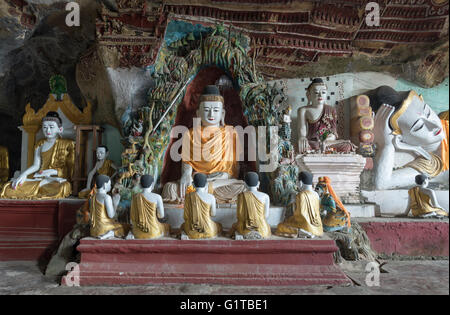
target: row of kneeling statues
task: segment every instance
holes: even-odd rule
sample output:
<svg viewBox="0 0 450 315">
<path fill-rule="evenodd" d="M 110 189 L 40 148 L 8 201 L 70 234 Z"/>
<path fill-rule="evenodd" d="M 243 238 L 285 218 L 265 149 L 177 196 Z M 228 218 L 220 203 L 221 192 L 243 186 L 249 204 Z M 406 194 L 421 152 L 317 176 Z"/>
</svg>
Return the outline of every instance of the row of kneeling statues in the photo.
<svg viewBox="0 0 450 315">
<path fill-rule="evenodd" d="M 108 193 L 111 189 L 111 179 L 105 175 L 99 175 L 96 180 L 96 191 L 91 198 L 89 203 L 90 221 L 90 236 L 102 239 L 116 238 L 137 239 L 151 239 L 170 236 L 172 230 L 169 224 L 159 221 L 165 216 L 163 201 L 161 196 L 152 192 L 154 181 L 153 177 L 149 175 L 143 175 L 140 182 L 143 192 L 133 195 L 130 211 L 130 224 L 121 223 L 114 219 L 121 195 L 114 193 L 111 197 Z M 313 175 L 307 172 L 302 172 L 299 177 L 299 191 L 293 201 L 293 214 L 277 226 L 275 233 L 278 236 L 293 238 L 309 238 L 320 237 L 324 232 L 350 230 L 350 215 L 334 192 L 327 177 L 320 178 L 314 190 L 312 185 Z M 260 183 L 258 173 L 250 172 L 245 175 L 245 182 L 246 190 L 238 195 L 236 213 L 237 222 L 233 224 L 227 236 L 240 240 L 245 239 L 268 239 L 272 234 L 271 228 L 267 221 L 270 211 L 270 199 L 268 195 L 258 190 Z M 181 239 L 209 239 L 223 235 L 223 229 L 221 224 L 212 220 L 216 213 L 216 198 L 208 192 L 207 175 L 198 172 L 193 178 L 194 190 L 186 194 L 184 204 L 184 222 L 181 226 L 179 235 Z"/>
</svg>

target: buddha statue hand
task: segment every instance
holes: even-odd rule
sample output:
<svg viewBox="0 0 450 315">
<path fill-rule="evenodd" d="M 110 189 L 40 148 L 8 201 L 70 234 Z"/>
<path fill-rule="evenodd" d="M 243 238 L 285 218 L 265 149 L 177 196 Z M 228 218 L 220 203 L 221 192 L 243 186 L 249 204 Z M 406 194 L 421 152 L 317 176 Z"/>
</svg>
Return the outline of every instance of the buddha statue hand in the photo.
<svg viewBox="0 0 450 315">
<path fill-rule="evenodd" d="M 26 173 L 22 173 L 19 177 L 12 182 L 12 188 L 15 189 L 16 189 L 16 187 L 20 186 L 25 182 L 27 178 L 27 174 Z"/>
<path fill-rule="evenodd" d="M 374 140 L 376 144 L 379 149 L 389 147 L 393 148 L 394 146 L 393 142 L 394 138 L 392 131 L 389 125 L 389 120 L 392 115 L 394 111 L 394 107 L 386 104 L 383 104 L 377 112 L 375 118 L 374 129 L 373 129 L 375 136 Z"/>
<path fill-rule="evenodd" d="M 45 170 L 38 172 L 36 172 L 33 177 L 36 178 L 44 178 L 48 177 L 57 176 L 58 174 L 57 170 L 51 169 L 47 169 L 49 170 Z"/>
<path fill-rule="evenodd" d="M 416 155 L 422 156 L 423 157 L 428 160 L 431 160 L 431 155 L 425 150 L 420 146 L 416 146 L 410 145 L 402 141 L 402 136 L 400 135 L 396 135 L 393 142 L 396 149 L 400 151 L 408 151 L 412 152 Z"/>
<path fill-rule="evenodd" d="M 300 137 L 299 142 L 299 151 L 300 153 L 304 153 L 310 149 L 310 146 L 307 138 L 305 137 Z"/>
</svg>

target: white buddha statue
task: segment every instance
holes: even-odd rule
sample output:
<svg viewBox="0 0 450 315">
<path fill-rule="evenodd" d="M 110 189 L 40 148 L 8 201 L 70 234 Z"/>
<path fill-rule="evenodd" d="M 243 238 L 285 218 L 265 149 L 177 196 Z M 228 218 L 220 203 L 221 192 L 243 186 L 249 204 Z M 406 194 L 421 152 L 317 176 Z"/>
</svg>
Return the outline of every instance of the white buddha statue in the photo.
<svg viewBox="0 0 450 315">
<path fill-rule="evenodd" d="M 37 142 L 35 150 L 33 165 L 26 170 L 16 178 L 4 186 L 0 194 L 0 198 L 11 199 L 59 199 L 66 198 L 71 195 L 72 191 L 70 182 L 73 174 L 75 154 L 74 153 L 74 141 L 66 139 L 61 139 L 60 136 L 63 132 L 62 121 L 57 112 L 50 112 L 43 118 L 42 125 L 42 130 L 45 138 Z"/>
<path fill-rule="evenodd" d="M 225 126 L 224 119 L 225 119 L 224 100 L 216 86 L 207 86 L 201 97 L 197 115 L 201 120 L 201 126 L 192 128 L 183 135 L 182 146 L 182 162 L 181 179 L 177 182 L 169 182 L 164 187 L 162 196 L 165 202 L 181 202 L 185 197 L 186 191 L 192 191 L 191 181 L 196 172 L 206 174 L 208 183 L 208 189 L 216 198 L 219 203 L 224 203 L 235 202 L 238 194 L 245 190 L 244 182 L 236 179 L 239 173 L 237 158 L 240 152 L 238 138 L 232 126 Z"/>
<path fill-rule="evenodd" d="M 377 147 L 377 153 L 375 157 L 375 173 L 374 182 L 376 190 L 406 188 L 412 185 L 411 178 L 424 173 L 430 178 L 430 182 L 448 183 L 449 179 L 448 130 L 448 121 L 441 120 L 425 101 L 414 91 L 399 93 L 387 86 L 383 86 L 370 93 L 371 101 L 374 110 L 376 110 L 374 134 Z"/>
</svg>

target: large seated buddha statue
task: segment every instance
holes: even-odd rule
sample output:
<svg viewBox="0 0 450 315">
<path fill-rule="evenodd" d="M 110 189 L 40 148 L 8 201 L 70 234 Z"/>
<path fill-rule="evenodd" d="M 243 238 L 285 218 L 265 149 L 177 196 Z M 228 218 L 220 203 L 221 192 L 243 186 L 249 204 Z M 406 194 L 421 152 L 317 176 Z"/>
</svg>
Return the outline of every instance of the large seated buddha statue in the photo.
<svg viewBox="0 0 450 315">
<path fill-rule="evenodd" d="M 176 182 L 169 182 L 164 186 L 162 195 L 164 202 L 182 202 L 187 191 L 194 191 L 191 185 L 193 176 L 197 173 L 202 173 L 207 175 L 208 187 L 208 191 L 214 195 L 218 203 L 232 203 L 236 201 L 238 195 L 246 189 L 243 181 L 237 179 L 239 172 L 237 158 L 240 152 L 237 134 L 232 126 L 226 126 L 224 122 L 225 117 L 224 100 L 216 86 L 207 86 L 204 91 L 201 97 L 197 115 L 201 120 L 201 124 L 196 125 L 194 119 L 194 127 L 184 134 L 182 140 L 182 150 L 181 157 L 182 163 L 180 180 Z"/>
<path fill-rule="evenodd" d="M 449 177 L 449 166 L 448 121 L 439 117 L 424 100 L 421 96 L 414 91 L 404 92 L 398 92 L 387 86 L 382 86 L 368 93 L 371 99 L 372 109 L 376 111 L 374 132 L 377 151 L 375 158 L 375 171 L 374 182 L 376 190 L 395 189 L 413 186 L 411 179 L 418 175 L 425 174 L 430 178 L 430 182 L 440 183 L 448 185 Z"/>
<path fill-rule="evenodd" d="M 337 152 L 355 152 L 356 148 L 349 140 L 339 140 L 337 130 L 337 114 L 334 107 L 325 104 L 327 97 L 327 87 L 321 78 L 313 80 L 307 89 L 307 93 L 308 105 L 303 107 L 299 108 L 298 112 L 299 128 L 299 152 L 302 154 L 312 150 L 316 151 L 321 149 L 322 144 L 324 148 L 332 149 Z"/>
<path fill-rule="evenodd" d="M 74 166 L 74 141 L 60 138 L 63 131 L 62 121 L 57 112 L 50 112 L 42 119 L 42 130 L 45 138 L 37 142 L 34 154 L 34 161 L 32 166 L 10 182 L 5 185 L 1 191 L 0 198 L 9 199 L 41 200 L 48 199 L 57 199 L 66 198 L 72 194 L 71 182 Z"/>
</svg>

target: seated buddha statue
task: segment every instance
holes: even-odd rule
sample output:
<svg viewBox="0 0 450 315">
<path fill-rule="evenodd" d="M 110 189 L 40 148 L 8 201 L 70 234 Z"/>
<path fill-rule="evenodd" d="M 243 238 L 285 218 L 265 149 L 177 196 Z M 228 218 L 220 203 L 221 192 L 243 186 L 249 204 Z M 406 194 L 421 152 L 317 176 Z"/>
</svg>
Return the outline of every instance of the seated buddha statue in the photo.
<svg viewBox="0 0 450 315">
<path fill-rule="evenodd" d="M 196 191 L 188 193 L 186 196 L 184 206 L 184 222 L 180 227 L 182 234 L 182 239 L 198 239 L 213 238 L 219 235 L 222 231 L 222 224 L 215 222 L 210 218 L 216 216 L 216 201 L 215 197 L 207 192 L 207 176 L 204 174 L 198 173 L 194 175 L 194 186 Z"/>
<path fill-rule="evenodd" d="M 225 126 L 224 119 L 225 119 L 224 100 L 216 86 L 207 86 L 204 91 L 201 97 L 197 115 L 201 119 L 201 124 L 196 126 L 194 118 L 194 127 L 184 134 L 182 140 L 182 150 L 181 159 L 182 163 L 181 178 L 178 182 L 169 182 L 164 186 L 162 195 L 165 202 L 180 202 L 184 199 L 187 188 L 192 184 L 192 176 L 196 173 L 202 173 L 207 176 L 208 186 L 208 191 L 216 197 L 218 203 L 230 203 L 235 202 L 238 195 L 246 189 L 243 181 L 237 179 L 239 172 L 237 158 L 240 152 L 237 134 L 232 126 Z"/>
<path fill-rule="evenodd" d="M 313 190 L 312 185 L 313 177 L 311 173 L 305 172 L 301 172 L 299 175 L 299 184 L 300 192 L 296 195 L 295 202 L 293 206 L 293 215 L 277 226 L 276 235 L 285 237 L 298 238 L 296 237 L 307 238 L 312 238 L 323 235 L 323 228 L 320 213 L 320 200 L 318 194 Z"/>
<path fill-rule="evenodd" d="M 233 224 L 230 234 L 235 235 L 235 239 L 259 239 L 271 237 L 271 229 L 267 221 L 269 215 L 270 205 L 270 197 L 266 194 L 258 191 L 259 184 L 259 177 L 257 173 L 253 172 L 250 172 L 245 175 L 245 183 L 247 191 L 243 192 L 238 195 L 237 206 L 237 222 Z"/>
<path fill-rule="evenodd" d="M 107 239 L 115 237 L 118 238 L 124 237 L 129 232 L 129 226 L 125 224 L 120 223 L 114 219 L 116 214 L 116 210 L 120 200 L 120 194 L 114 194 L 112 198 L 108 193 L 111 189 L 111 181 L 109 177 L 105 175 L 99 175 L 96 179 L 96 192 L 92 197 L 90 201 L 89 208 L 91 220 L 90 223 L 90 236 L 102 239 Z"/>
<path fill-rule="evenodd" d="M 107 146 L 99 146 L 96 150 L 97 161 L 93 169 L 89 172 L 87 180 L 86 188 L 79 192 L 78 197 L 83 199 L 88 197 L 93 179 L 97 175 L 105 175 L 111 178 L 115 176 L 117 168 L 111 160 L 107 159 L 108 155 L 109 155 L 109 151 Z"/>
<path fill-rule="evenodd" d="M 332 149 L 337 152 L 355 152 L 356 148 L 349 140 L 338 140 L 337 125 L 337 114 L 334 107 L 325 104 L 327 97 L 327 87 L 322 79 L 318 78 L 313 80 L 307 89 L 307 93 L 308 105 L 299 108 L 298 112 L 299 134 L 299 149 L 300 155 L 308 151 L 312 150 L 316 151 L 321 149 L 321 144 L 325 148 Z"/>
<path fill-rule="evenodd" d="M 408 216 L 410 210 L 414 217 L 427 218 L 439 218 L 448 217 L 448 214 L 439 204 L 435 193 L 432 189 L 428 188 L 429 180 L 428 176 L 422 174 L 415 176 L 415 182 L 417 186 L 413 187 L 408 192 L 409 197 L 408 202 L 408 206 L 406 212 L 400 216 Z"/>
<path fill-rule="evenodd" d="M 448 185 L 449 177 L 449 136 L 448 121 L 439 117 L 424 100 L 422 96 L 418 95 L 415 91 L 403 92 L 398 92 L 387 86 L 382 86 L 368 93 L 373 110 L 376 111 L 374 131 L 375 137 L 374 141 L 377 147 L 377 152 L 374 159 L 374 186 L 378 190 L 408 188 L 412 186 L 411 179 L 418 175 L 424 174 L 428 176 L 431 182 Z"/>
<path fill-rule="evenodd" d="M 0 198 L 9 199 L 44 200 L 45 199 L 58 199 L 65 198 L 71 195 L 72 191 L 70 182 L 73 174 L 74 162 L 74 141 L 60 138 L 61 133 L 63 132 L 62 121 L 57 112 L 50 112 L 42 119 L 42 130 L 45 138 L 37 142 L 34 154 L 34 160 L 33 165 L 17 177 L 3 187 Z"/>
<path fill-rule="evenodd" d="M 350 229 L 350 215 L 343 204 L 339 197 L 335 192 L 331 185 L 331 180 L 327 177 L 320 177 L 317 185 L 316 186 L 315 191 L 319 194 L 320 200 L 320 204 L 322 216 L 322 220 L 323 228 L 325 232 L 333 232 L 346 230 Z"/>
<path fill-rule="evenodd" d="M 154 185 L 154 178 L 149 175 L 142 175 L 140 179 L 140 184 L 143 189 L 142 193 L 135 194 L 132 199 L 130 214 L 130 219 L 132 227 L 130 232 L 127 237 L 127 239 L 151 239 L 170 235 L 170 225 L 158 222 L 158 218 L 164 218 L 164 211 L 163 202 L 161 196 L 152 192 Z"/>
</svg>

